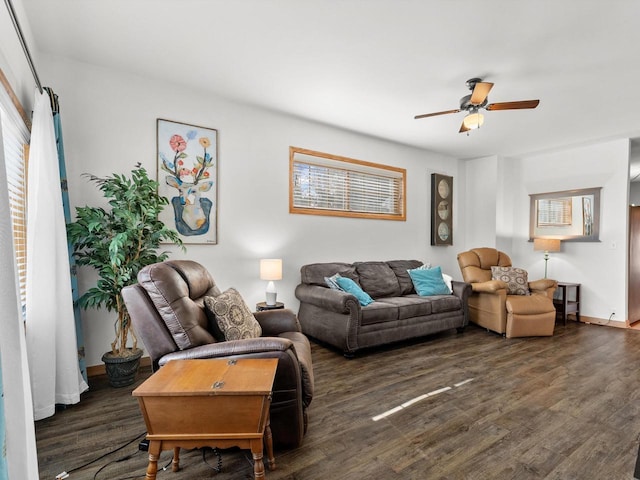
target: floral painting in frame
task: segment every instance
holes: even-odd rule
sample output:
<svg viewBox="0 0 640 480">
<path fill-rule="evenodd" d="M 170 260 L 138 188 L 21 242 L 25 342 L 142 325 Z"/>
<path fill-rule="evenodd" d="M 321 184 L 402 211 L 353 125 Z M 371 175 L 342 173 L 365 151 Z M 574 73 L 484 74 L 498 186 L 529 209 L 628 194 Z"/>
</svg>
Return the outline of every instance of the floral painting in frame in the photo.
<svg viewBox="0 0 640 480">
<path fill-rule="evenodd" d="M 217 130 L 157 118 L 157 152 L 159 193 L 168 199 L 169 205 L 163 209 L 159 218 L 166 224 L 177 231 L 185 244 L 217 244 L 218 239 L 217 224 L 217 203 L 218 181 L 217 168 L 218 158 L 218 134 Z"/>
</svg>

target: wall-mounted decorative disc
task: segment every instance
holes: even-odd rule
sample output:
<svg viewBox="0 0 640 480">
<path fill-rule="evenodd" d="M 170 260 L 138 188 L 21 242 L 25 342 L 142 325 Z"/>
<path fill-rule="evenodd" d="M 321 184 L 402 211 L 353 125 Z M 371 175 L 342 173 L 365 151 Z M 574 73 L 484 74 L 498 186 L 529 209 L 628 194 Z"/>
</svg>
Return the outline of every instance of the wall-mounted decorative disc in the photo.
<svg viewBox="0 0 640 480">
<path fill-rule="evenodd" d="M 439 174 L 431 174 L 431 245 L 453 245 L 453 239 L 452 220 L 453 218 L 452 208 L 453 202 L 453 177 Z"/>
</svg>

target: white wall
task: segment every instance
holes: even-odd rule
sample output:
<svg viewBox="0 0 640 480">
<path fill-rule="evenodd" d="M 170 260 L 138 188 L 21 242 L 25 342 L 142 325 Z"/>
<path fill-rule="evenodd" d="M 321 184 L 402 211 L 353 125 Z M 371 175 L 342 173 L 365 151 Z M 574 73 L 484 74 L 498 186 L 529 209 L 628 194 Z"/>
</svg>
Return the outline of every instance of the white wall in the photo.
<svg viewBox="0 0 640 480">
<path fill-rule="evenodd" d="M 464 221 L 463 227 L 464 235 L 464 242 L 460 251 L 478 247 L 496 247 L 497 221 L 497 202 L 498 158 L 494 156 L 466 161 L 464 165 L 465 174 Z"/>
<path fill-rule="evenodd" d="M 0 8 L 0 67 L 26 112 L 31 112 L 34 99 L 35 83 L 10 17 L 7 8 Z M 12 2 L 35 64 L 39 64 L 37 53 L 33 51 L 34 43 L 22 4 L 22 0 L 13 0 Z"/>
<path fill-rule="evenodd" d="M 601 204 L 600 242 L 562 242 L 561 252 L 552 254 L 548 264 L 548 276 L 561 281 L 581 283 L 581 314 L 601 320 L 608 320 L 613 310 L 616 314 L 612 320 L 625 322 L 627 309 L 627 214 L 629 182 L 629 141 L 625 139 L 519 158 L 487 157 L 466 162 L 467 190 L 465 204 L 464 227 L 466 248 L 477 246 L 493 246 L 508 253 L 514 265 L 527 269 L 531 279 L 543 278 L 544 272 L 543 252 L 534 252 L 529 237 L 529 194 L 584 188 L 602 187 Z"/>
<path fill-rule="evenodd" d="M 442 265 L 444 271 L 457 272 L 456 247 L 431 247 L 429 238 L 430 218 L 429 214 L 430 173 L 436 172 L 458 177 L 458 160 L 254 108 L 157 80 L 146 79 L 64 59 L 44 56 L 38 68 L 59 96 L 66 152 L 70 199 L 73 207 L 102 201 L 94 186 L 80 176 L 87 172 L 101 176 L 129 170 L 139 161 L 154 175 L 156 171 L 156 118 L 164 118 L 219 130 L 219 245 L 190 245 L 185 255 L 174 249 L 173 258 L 193 258 L 208 267 L 221 288 L 237 287 L 251 307 L 263 299 L 266 283 L 258 279 L 259 258 L 283 257 L 283 281 L 277 282 L 278 298 L 297 312 L 298 304 L 293 292 L 300 279 L 299 269 L 304 264 L 313 262 L 404 259 L 413 258 Z M 288 150 L 291 145 L 407 169 L 407 222 L 400 222 L 288 214 Z M 101 356 L 108 348 L 113 335 L 112 315 L 89 309 L 83 313 L 87 365 L 101 364 Z M 81 271 L 79 288 L 84 292 L 96 278 L 91 272 Z M 454 188 L 454 232 L 457 232 L 456 200 Z"/>
<path fill-rule="evenodd" d="M 562 242 L 561 252 L 552 254 L 548 264 L 549 277 L 564 281 L 581 283 L 581 315 L 607 320 L 615 309 L 616 315 L 611 319 L 622 322 L 626 320 L 627 302 L 627 266 L 628 234 L 627 226 L 629 177 L 628 173 L 629 151 L 629 140 L 623 139 L 512 160 L 521 171 L 515 190 L 523 192 L 513 199 L 516 205 L 515 212 L 528 213 L 514 216 L 515 232 L 512 251 L 515 261 L 529 269 L 535 277 L 543 277 L 544 263 L 542 252 L 534 252 L 532 245 L 528 240 L 529 219 L 528 214 L 530 194 L 582 188 L 601 187 L 600 242 Z"/>
</svg>

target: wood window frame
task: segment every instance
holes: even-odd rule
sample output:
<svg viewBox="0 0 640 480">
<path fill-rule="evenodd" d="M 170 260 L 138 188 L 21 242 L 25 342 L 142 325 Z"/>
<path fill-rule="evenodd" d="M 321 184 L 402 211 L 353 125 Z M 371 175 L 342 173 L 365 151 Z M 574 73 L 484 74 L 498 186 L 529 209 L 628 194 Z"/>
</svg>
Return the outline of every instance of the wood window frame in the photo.
<svg viewBox="0 0 640 480">
<path fill-rule="evenodd" d="M 297 147 L 289 146 L 289 212 L 295 214 L 303 214 L 402 221 L 406 221 L 406 169 L 335 155 Z M 345 172 L 345 179 L 341 187 L 342 196 L 336 198 L 336 203 L 344 202 L 342 206 L 333 208 L 328 205 L 313 207 L 296 202 L 296 189 L 300 190 L 296 185 L 296 169 L 299 165 L 314 167 L 325 167 L 335 172 Z M 383 212 L 364 211 L 352 209 L 353 198 L 351 193 L 352 180 L 348 175 L 360 177 L 360 181 L 372 186 L 371 180 L 378 177 L 392 182 L 394 191 L 392 202 L 393 213 Z M 369 200 L 358 196 L 361 205 Z M 384 188 L 390 188 L 381 182 L 380 186 Z M 376 202 L 372 200 L 371 205 Z"/>
</svg>

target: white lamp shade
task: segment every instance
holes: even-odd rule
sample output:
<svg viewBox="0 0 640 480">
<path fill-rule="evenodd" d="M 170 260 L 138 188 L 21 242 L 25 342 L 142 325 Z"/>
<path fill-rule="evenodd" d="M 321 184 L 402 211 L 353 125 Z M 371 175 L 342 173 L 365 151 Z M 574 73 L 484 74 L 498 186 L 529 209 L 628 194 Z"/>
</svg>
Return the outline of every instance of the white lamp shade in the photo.
<svg viewBox="0 0 640 480">
<path fill-rule="evenodd" d="M 481 113 L 472 113 L 466 116 L 463 120 L 463 125 L 468 129 L 475 129 L 480 127 L 484 122 L 484 117 Z"/>
<path fill-rule="evenodd" d="M 260 279 L 269 281 L 278 280 L 282 280 L 282 259 L 260 259 Z"/>
</svg>

